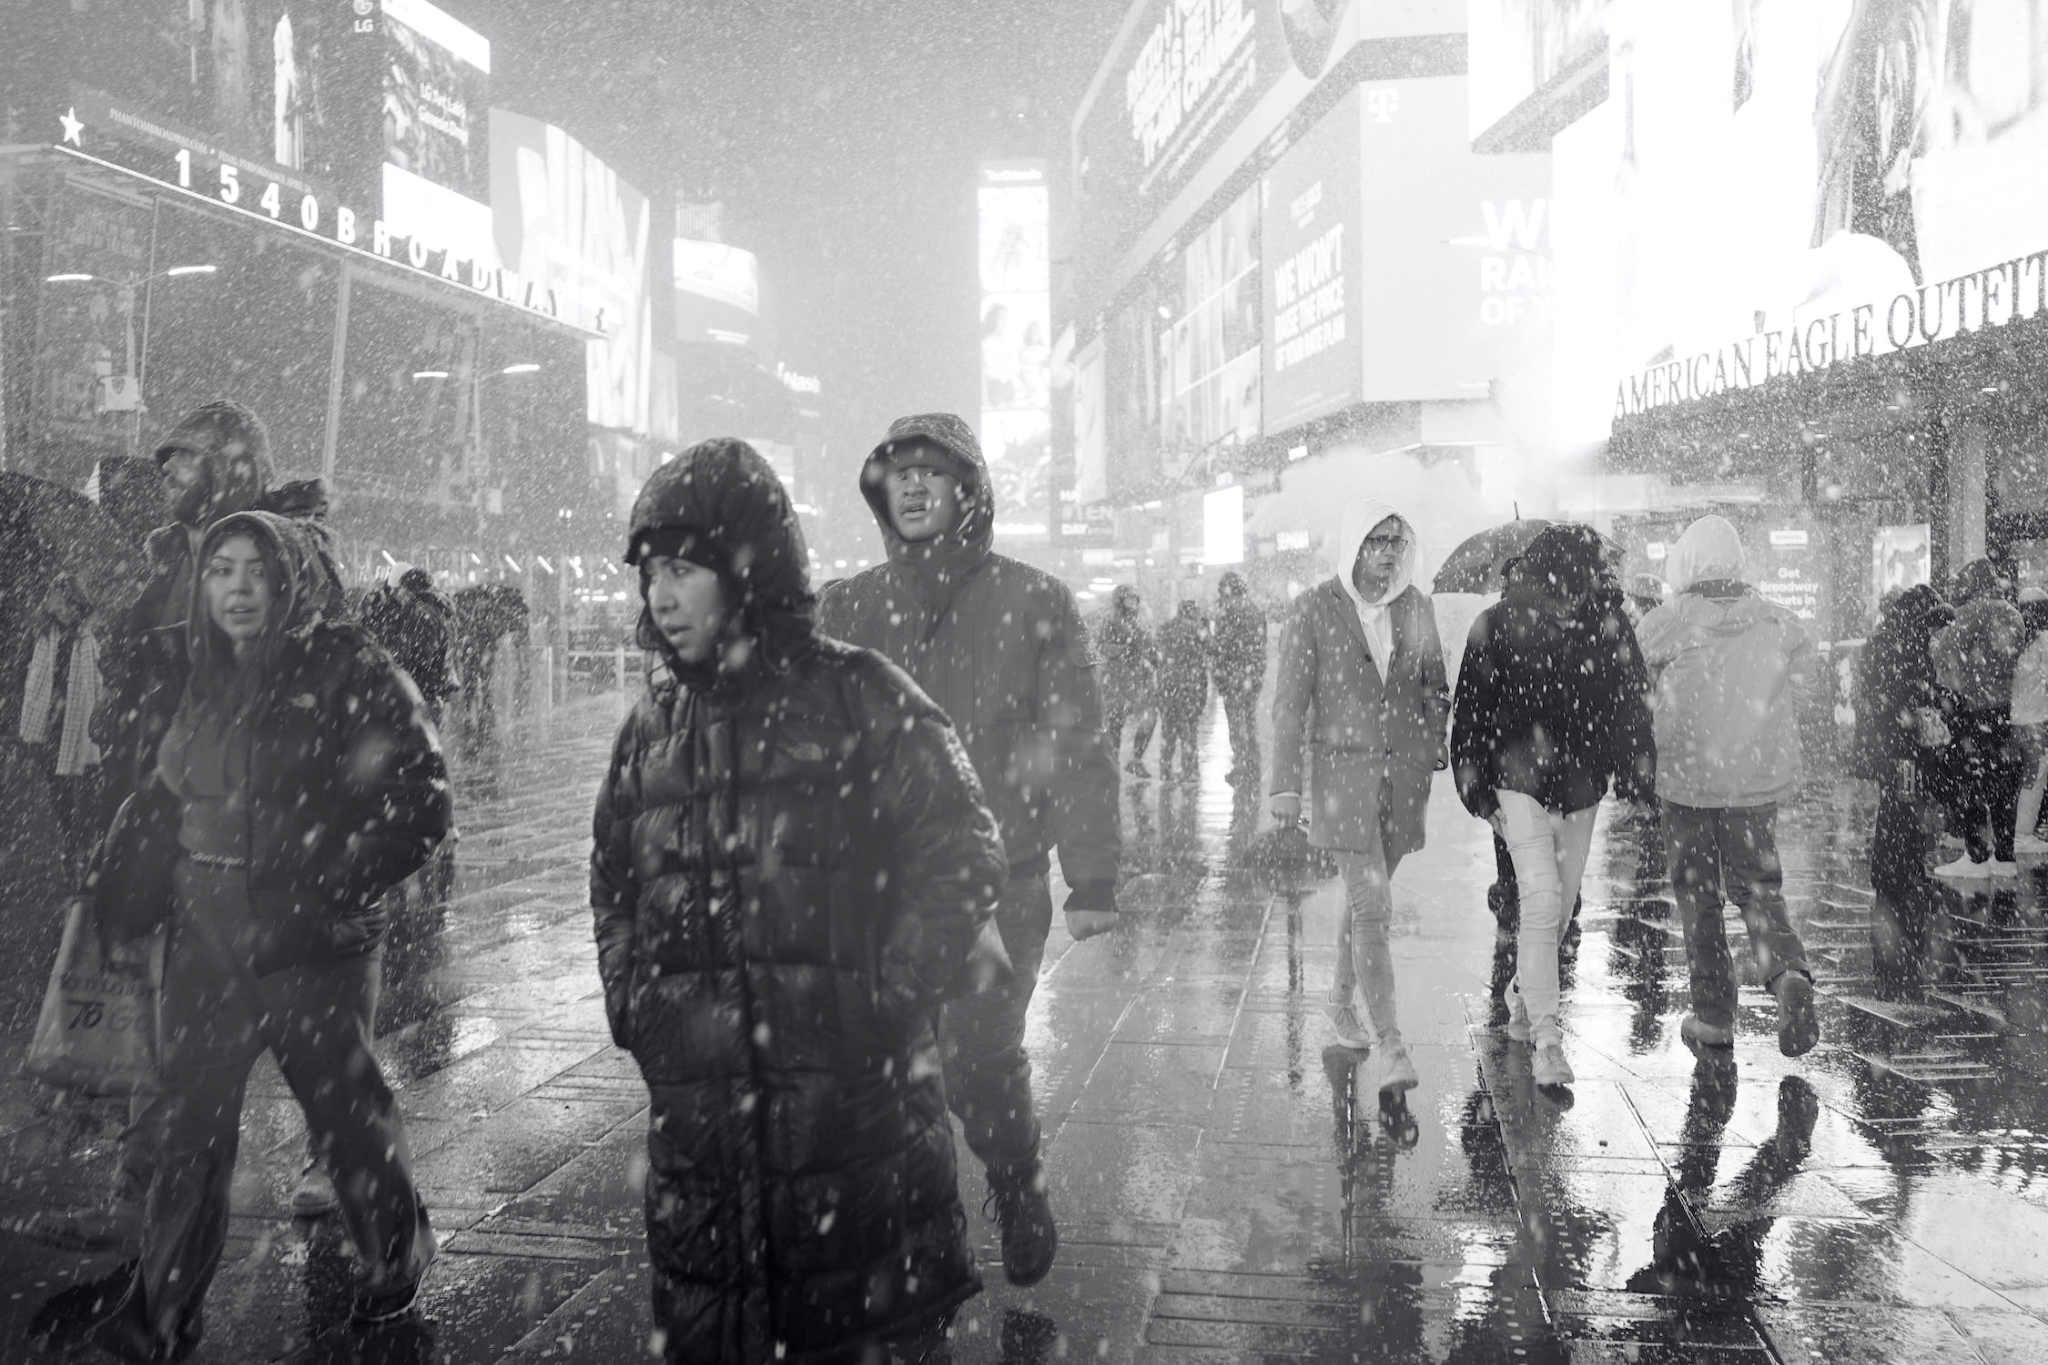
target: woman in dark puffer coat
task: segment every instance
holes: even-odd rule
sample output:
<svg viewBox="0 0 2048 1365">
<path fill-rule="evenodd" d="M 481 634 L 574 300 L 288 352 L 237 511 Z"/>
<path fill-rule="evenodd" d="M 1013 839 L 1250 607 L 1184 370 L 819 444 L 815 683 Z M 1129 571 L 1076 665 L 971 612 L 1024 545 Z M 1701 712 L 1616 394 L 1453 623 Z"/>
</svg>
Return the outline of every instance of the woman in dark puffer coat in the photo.
<svg viewBox="0 0 2048 1365">
<path fill-rule="evenodd" d="M 654 473 L 633 508 L 627 561 L 641 570 L 640 641 L 669 667 L 623 723 L 595 814 L 591 887 L 607 1015 L 616 1041 L 636 1057 L 652 1097 L 646 1208 L 656 1321 L 668 1361 L 851 1361 L 876 1343 L 930 1343 L 980 1285 L 957 1191 L 953 1147 L 933 1025 L 940 1001 L 961 985 L 1008 870 L 1002 844 L 966 754 L 941 712 L 886 658 L 815 634 L 802 535 L 779 480 L 758 454 L 739 440 L 708 440 Z"/>
<path fill-rule="evenodd" d="M 198 543 L 185 644 L 192 672 L 145 785 L 124 805 L 89 881 L 104 938 L 118 943 L 170 920 L 159 1010 L 163 1099 L 139 1261 L 57 1297 L 31 1327 L 63 1348 L 91 1341 L 122 1359 L 178 1359 L 200 1339 L 202 1302 L 224 1251 L 244 1092 L 253 1063 L 268 1049 L 304 1111 L 317 1153 L 325 1159 L 364 1273 L 352 1317 L 370 1325 L 411 1311 L 436 1241 L 413 1183 L 404 1120 L 370 1050 L 387 892 L 420 867 L 448 832 L 452 807 L 443 762 L 415 687 L 359 628 L 326 617 L 333 582 L 312 531 L 270 513 L 242 512 L 217 520 Z"/>
</svg>

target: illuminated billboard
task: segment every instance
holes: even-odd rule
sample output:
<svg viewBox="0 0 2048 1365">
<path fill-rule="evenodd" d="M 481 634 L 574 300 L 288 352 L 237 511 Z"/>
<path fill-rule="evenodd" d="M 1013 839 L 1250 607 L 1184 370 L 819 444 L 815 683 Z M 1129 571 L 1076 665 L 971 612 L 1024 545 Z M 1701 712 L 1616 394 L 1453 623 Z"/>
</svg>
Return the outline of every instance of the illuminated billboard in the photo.
<svg viewBox="0 0 2048 1365">
<path fill-rule="evenodd" d="M 981 441 L 1002 515 L 1016 516 L 1032 508 L 1043 510 L 1049 497 L 1051 338 L 1050 309 L 1049 195 L 1044 164 L 1039 162 L 984 162 L 978 193 L 981 381 Z"/>
<path fill-rule="evenodd" d="M 688 342 L 714 342 L 744 346 L 751 344 L 759 329 L 760 283 L 757 259 L 752 252 L 717 241 L 673 238 L 671 250 L 677 340 Z"/>
<path fill-rule="evenodd" d="M 2048 84 L 2039 79 L 2048 9 L 2040 0 L 1942 4 L 1889 0 L 1809 6 L 1738 0 L 1728 5 L 1639 5 L 1610 14 L 1608 102 L 1558 136 L 1555 147 L 1562 188 L 1558 269 L 1574 286 L 1560 302 L 1558 353 L 1561 382 L 1582 439 L 1604 437 L 1616 416 L 1954 334 L 1958 326 L 2003 322 L 2035 277 L 2016 278 L 2011 264 L 2048 248 Z"/>
<path fill-rule="evenodd" d="M 487 40 L 426 0 L 380 0 L 385 43 L 382 107 L 384 164 L 382 173 L 383 217 L 394 232 L 448 249 L 471 261 L 491 261 L 490 159 L 487 136 L 490 46 Z"/>
<path fill-rule="evenodd" d="M 587 420 L 599 426 L 645 433 L 652 429 L 652 236 L 649 200 L 564 130 L 500 108 L 490 111 L 492 133 L 490 174 L 496 253 L 508 268 L 553 290 L 565 310 L 601 321 L 606 340 L 587 345 Z"/>
<path fill-rule="evenodd" d="M 1198 452 L 1218 444 L 1255 440 L 1260 429 L 1262 311 L 1259 276 L 1261 238 L 1258 195 L 1255 188 L 1241 195 L 1181 249 L 1177 274 L 1180 285 L 1179 314 L 1161 336 L 1161 447 L 1170 453 L 1168 475 L 1177 477 Z"/>
<path fill-rule="evenodd" d="M 1269 254 L 1261 276 L 1271 341 L 1265 352 L 1265 430 L 1276 433 L 1357 402 L 1363 387 L 1359 240 L 1361 177 L 1359 96 L 1354 90 L 1277 161 L 1263 182 L 1264 234 Z"/>
</svg>

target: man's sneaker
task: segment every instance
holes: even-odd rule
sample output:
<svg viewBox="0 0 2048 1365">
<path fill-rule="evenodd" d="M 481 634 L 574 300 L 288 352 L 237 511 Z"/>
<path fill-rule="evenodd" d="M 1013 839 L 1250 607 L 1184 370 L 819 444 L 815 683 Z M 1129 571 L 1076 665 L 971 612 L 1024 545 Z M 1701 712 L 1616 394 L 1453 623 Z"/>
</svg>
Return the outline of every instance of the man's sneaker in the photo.
<svg viewBox="0 0 2048 1365">
<path fill-rule="evenodd" d="M 2000 860 L 1995 858 L 1982 865 L 1985 877 L 1993 879 L 2012 879 L 2018 877 L 2020 871 L 2015 860 Z"/>
<path fill-rule="evenodd" d="M 140 1199 L 117 1199 L 102 1208 L 55 1211 L 37 1214 L 19 1228 L 23 1235 L 44 1245 L 62 1250 L 80 1252 L 114 1252 L 129 1256 L 139 1255 L 145 1208 Z"/>
<path fill-rule="evenodd" d="M 351 1322 L 357 1326 L 370 1327 L 395 1321 L 412 1313 L 417 1307 L 432 1261 L 410 1280 L 377 1287 L 361 1287 L 356 1290 L 351 1303 Z"/>
<path fill-rule="evenodd" d="M 1964 880 L 1979 879 L 1991 876 L 1988 862 L 1973 861 L 1966 853 L 1948 863 L 1939 865 L 1933 869 L 1933 875 L 1949 879 Z"/>
<path fill-rule="evenodd" d="M 1375 1087 L 1383 1099 L 1398 1098 L 1419 1085 L 1419 1078 L 1404 1043 L 1397 1037 L 1381 1042 L 1368 1060 L 1374 1073 Z"/>
<path fill-rule="evenodd" d="M 332 1178 L 321 1164 L 314 1162 L 304 1169 L 291 1198 L 291 1211 L 295 1217 L 318 1218 L 333 1212 L 338 1208 L 338 1198 Z"/>
<path fill-rule="evenodd" d="M 1735 1038 L 1734 1029 L 1708 1023 L 1694 1013 L 1688 1013 L 1683 1019 L 1680 1029 L 1681 1039 L 1690 1046 L 1699 1047 L 1724 1048 L 1732 1047 Z"/>
<path fill-rule="evenodd" d="M 1572 1085 L 1576 1079 L 1560 1042 L 1546 1042 L 1537 1047 L 1532 1062 L 1532 1079 L 1538 1088 L 1560 1088 Z"/>
<path fill-rule="evenodd" d="M 1322 1008 L 1331 1020 L 1340 1042 L 1346 1048 L 1365 1050 L 1370 1046 L 1371 1039 L 1353 1005 L 1351 991 L 1333 985 Z"/>
<path fill-rule="evenodd" d="M 2048 856 L 2048 842 L 2030 834 L 2019 834 L 2014 841 L 2014 850 L 2016 857 L 2023 856 L 2036 858 Z"/>
<path fill-rule="evenodd" d="M 1819 1027 L 1815 1011 L 1812 982 L 1803 971 L 1787 970 L 1780 974 L 1772 989 L 1779 1005 L 1779 1045 L 1781 1053 L 1788 1057 L 1799 1057 L 1812 1050 L 1819 1040 Z"/>
<path fill-rule="evenodd" d="M 1042 1168 L 1036 1160 L 1025 1165 L 1009 1167 L 990 1166 L 987 1172 L 989 1192 L 983 1215 L 992 1213 L 1001 1230 L 1003 1264 L 1006 1278 L 1013 1286 L 1029 1287 L 1041 1281 L 1052 1268 L 1059 1240 Z"/>
</svg>

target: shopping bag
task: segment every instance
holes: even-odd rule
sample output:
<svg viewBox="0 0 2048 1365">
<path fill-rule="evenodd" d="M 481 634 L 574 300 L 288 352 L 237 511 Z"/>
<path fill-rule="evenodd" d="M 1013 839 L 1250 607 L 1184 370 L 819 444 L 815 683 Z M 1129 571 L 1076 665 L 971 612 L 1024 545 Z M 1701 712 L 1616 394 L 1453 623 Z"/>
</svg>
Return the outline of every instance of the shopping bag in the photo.
<svg viewBox="0 0 2048 1365">
<path fill-rule="evenodd" d="M 90 901 L 80 896 L 68 904 L 61 943 L 35 1030 L 22 1065 L 23 1072 L 46 1083 L 92 1095 L 131 1095 L 153 1091 L 158 1080 L 158 998 L 164 967 L 165 933 L 161 928 L 106 955 L 93 924 Z"/>
</svg>

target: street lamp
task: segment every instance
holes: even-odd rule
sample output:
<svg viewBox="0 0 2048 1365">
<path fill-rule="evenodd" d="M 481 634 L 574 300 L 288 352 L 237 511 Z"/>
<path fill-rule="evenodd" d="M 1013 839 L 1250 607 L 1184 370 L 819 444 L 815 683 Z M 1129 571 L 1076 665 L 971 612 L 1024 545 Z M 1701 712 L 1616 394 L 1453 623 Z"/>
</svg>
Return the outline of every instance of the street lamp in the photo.
<svg viewBox="0 0 2048 1365">
<path fill-rule="evenodd" d="M 215 274 L 218 267 L 213 264 L 193 264 L 172 267 L 152 275 L 113 279 L 82 272 L 60 272 L 46 276 L 46 284 L 89 283 L 108 285 L 119 291 L 125 329 L 125 375 L 102 377 L 98 412 L 132 412 L 136 414 L 136 432 L 139 439 L 141 413 L 144 406 L 140 386 L 140 364 L 134 318 L 137 291 L 158 280 Z"/>
</svg>

